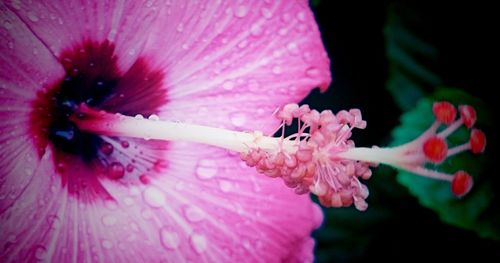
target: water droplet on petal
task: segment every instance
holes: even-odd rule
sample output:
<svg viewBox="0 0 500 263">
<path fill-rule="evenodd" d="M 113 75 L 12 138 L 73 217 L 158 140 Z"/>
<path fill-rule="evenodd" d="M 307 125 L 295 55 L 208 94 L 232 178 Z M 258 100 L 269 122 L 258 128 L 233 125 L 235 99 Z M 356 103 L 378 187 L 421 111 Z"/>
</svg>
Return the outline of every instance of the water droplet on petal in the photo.
<svg viewBox="0 0 500 263">
<path fill-rule="evenodd" d="M 119 179 L 123 177 L 125 173 L 125 168 L 121 163 L 117 162 L 113 162 L 108 168 L 108 174 L 109 178 L 114 179 Z"/>
<path fill-rule="evenodd" d="M 292 16 L 290 14 L 286 13 L 284 13 L 281 18 L 282 18 L 282 21 L 286 23 L 290 22 L 292 18 Z"/>
<path fill-rule="evenodd" d="M 234 82 L 230 80 L 226 80 L 222 85 L 222 87 L 226 90 L 231 90 L 233 89 L 235 84 L 234 83 Z"/>
<path fill-rule="evenodd" d="M 234 13 L 235 16 L 239 18 L 242 18 L 246 16 L 249 10 L 248 11 L 248 7 L 242 5 L 237 7 Z"/>
<path fill-rule="evenodd" d="M 103 225 L 107 226 L 111 226 L 115 224 L 117 221 L 116 217 L 109 215 L 107 215 L 102 217 L 102 221 Z"/>
<path fill-rule="evenodd" d="M 175 249 L 179 247 L 180 243 L 180 239 L 177 233 L 168 230 L 164 228 L 160 229 L 160 240 L 162 245 L 167 249 Z"/>
<path fill-rule="evenodd" d="M 282 73 L 282 69 L 281 66 L 277 65 L 272 68 L 272 72 L 277 75 L 281 74 Z"/>
<path fill-rule="evenodd" d="M 126 169 L 126 171 L 130 173 L 133 172 L 133 171 L 135 168 L 136 167 L 132 164 L 127 164 Z"/>
<path fill-rule="evenodd" d="M 290 53 L 290 54 L 295 55 L 301 54 L 300 53 L 298 46 L 295 42 L 290 42 L 287 46 L 287 48 Z"/>
<path fill-rule="evenodd" d="M 298 20 L 303 22 L 304 21 L 306 20 L 306 16 L 305 12 L 301 11 L 302 12 L 297 13 L 297 18 Z"/>
<path fill-rule="evenodd" d="M 147 209 L 145 209 L 141 211 L 141 215 L 144 219 L 149 220 L 153 218 L 153 214 L 151 210 Z"/>
<path fill-rule="evenodd" d="M 44 260 L 47 255 L 47 249 L 45 247 L 41 246 L 37 246 L 37 247 L 34 252 L 35 258 L 40 261 L 46 261 Z"/>
<path fill-rule="evenodd" d="M 309 67 L 309 68 L 305 70 L 307 71 L 305 73 L 307 77 L 312 78 L 316 78 L 320 76 L 320 70 L 318 68 L 314 67 Z"/>
<path fill-rule="evenodd" d="M 193 234 L 190 239 L 190 242 L 194 250 L 198 253 L 202 253 L 206 251 L 207 247 L 207 240 L 205 236 L 200 234 Z"/>
<path fill-rule="evenodd" d="M 39 21 L 39 19 L 34 12 L 29 12 L 28 14 L 28 18 L 33 22 L 35 22 Z"/>
<path fill-rule="evenodd" d="M 221 180 L 220 182 L 219 180 L 219 187 L 222 192 L 226 193 L 230 191 L 233 187 L 233 183 L 229 181 L 225 180 Z"/>
<path fill-rule="evenodd" d="M 149 116 L 148 119 L 154 121 L 159 121 L 160 119 L 158 115 L 154 114 L 153 114 Z"/>
<path fill-rule="evenodd" d="M 111 249 L 113 247 L 113 243 L 111 241 L 104 239 L 101 243 L 103 248 L 107 249 Z"/>
<path fill-rule="evenodd" d="M 130 145 L 128 141 L 121 141 L 121 146 L 124 148 L 128 148 Z"/>
<path fill-rule="evenodd" d="M 245 125 L 247 121 L 247 118 L 245 114 L 243 113 L 234 113 L 230 115 L 230 120 L 233 125 L 237 127 L 241 127 Z"/>
<path fill-rule="evenodd" d="M 20 10 L 21 8 L 21 1 L 19 0 L 13 0 L 12 3 L 12 5 L 15 9 Z"/>
<path fill-rule="evenodd" d="M 260 89 L 260 85 L 258 81 L 254 79 L 253 79 L 249 81 L 248 82 L 248 87 L 250 91 L 254 92 L 258 92 Z"/>
<path fill-rule="evenodd" d="M 118 207 L 117 203 L 115 202 L 117 201 L 112 200 L 108 200 L 106 201 L 105 202 L 105 207 L 110 210 L 112 211 L 117 209 Z"/>
<path fill-rule="evenodd" d="M 143 192 L 143 197 L 145 202 L 152 207 L 161 207 L 165 205 L 166 205 L 166 198 L 163 192 L 157 188 L 152 186 L 148 186 Z"/>
<path fill-rule="evenodd" d="M 286 28 L 281 28 L 278 32 L 279 35 L 284 36 L 288 34 L 288 29 Z"/>
<path fill-rule="evenodd" d="M 131 206 L 135 203 L 134 202 L 133 198 L 129 197 L 125 197 L 123 200 L 124 204 L 127 206 Z"/>
<path fill-rule="evenodd" d="M 202 221 L 205 217 L 205 212 L 201 209 L 197 207 L 193 206 L 189 206 L 185 208 L 184 213 L 187 219 L 191 222 L 197 222 Z"/>
<path fill-rule="evenodd" d="M 107 37 L 107 38 L 109 41 L 113 41 L 115 38 L 117 34 L 117 30 L 115 29 L 111 29 Z"/>
<path fill-rule="evenodd" d="M 248 41 L 245 39 L 241 41 L 238 45 L 238 47 L 242 49 L 248 46 Z"/>
<path fill-rule="evenodd" d="M 13 25 L 12 24 L 9 20 L 5 20 L 3 23 L 3 27 L 8 30 L 12 29 Z"/>
<path fill-rule="evenodd" d="M 183 23 L 179 23 L 177 27 L 178 28 L 176 28 L 179 33 L 183 32 L 184 28 L 184 24 Z"/>
<path fill-rule="evenodd" d="M 197 176 L 201 179 L 210 179 L 214 177 L 217 173 L 218 168 L 216 162 L 212 160 L 207 159 L 203 159 L 199 161 L 197 166 L 196 171 Z"/>
<path fill-rule="evenodd" d="M 262 16 L 267 19 L 268 19 L 272 18 L 273 14 L 272 13 L 269 9 L 265 8 L 262 8 L 261 11 Z"/>
<path fill-rule="evenodd" d="M 260 24 L 256 23 L 252 25 L 250 29 L 250 33 L 254 36 L 258 36 L 262 35 L 263 31 L 262 26 L 261 28 Z"/>
</svg>

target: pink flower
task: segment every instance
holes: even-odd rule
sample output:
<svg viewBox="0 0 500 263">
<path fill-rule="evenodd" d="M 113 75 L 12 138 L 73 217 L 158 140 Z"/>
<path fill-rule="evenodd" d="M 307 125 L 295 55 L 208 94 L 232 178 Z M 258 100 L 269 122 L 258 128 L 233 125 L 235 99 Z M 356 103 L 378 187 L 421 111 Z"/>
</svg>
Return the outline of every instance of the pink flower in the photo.
<svg viewBox="0 0 500 263">
<path fill-rule="evenodd" d="M 247 167 L 237 155 L 215 147 L 191 143 L 136 139 L 83 132 L 70 120 L 80 103 L 108 112 L 166 120 L 243 130 L 261 130 L 267 134 L 277 127 L 278 121 L 270 117 L 273 111 L 284 104 L 300 100 L 314 87 L 326 88 L 330 82 L 329 64 L 314 18 L 305 1 L 166 1 L 61 1 L 29 2 L 15 1 L 0 4 L 0 111 L 3 119 L 0 125 L 0 256 L 2 261 L 115 262 L 181 262 L 186 261 L 219 262 L 249 262 L 312 261 L 313 242 L 309 233 L 321 224 L 322 214 L 307 196 L 295 194 L 276 180 L 271 180 Z"/>
</svg>

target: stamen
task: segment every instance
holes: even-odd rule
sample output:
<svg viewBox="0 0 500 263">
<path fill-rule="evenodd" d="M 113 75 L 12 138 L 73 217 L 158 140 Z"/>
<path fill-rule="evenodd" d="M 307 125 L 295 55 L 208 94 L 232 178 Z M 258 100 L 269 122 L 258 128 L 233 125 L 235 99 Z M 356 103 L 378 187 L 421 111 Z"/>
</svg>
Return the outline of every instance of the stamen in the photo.
<svg viewBox="0 0 500 263">
<path fill-rule="evenodd" d="M 201 143 L 239 152 L 242 160 L 250 167 L 254 167 L 258 172 L 270 177 L 278 177 L 298 194 L 315 193 L 323 206 L 330 207 L 344 207 L 354 205 L 359 210 L 364 211 L 369 206 L 366 202 L 369 192 L 367 187 L 360 181 L 369 179 L 372 174 L 370 168 L 381 163 L 422 176 L 451 183 L 451 190 L 453 194 L 460 197 L 466 194 L 472 186 L 472 177 L 463 171 L 450 175 L 427 167 L 428 162 L 439 165 L 451 156 L 470 149 L 474 153 L 482 153 L 486 145 L 486 137 L 482 131 L 472 128 L 470 142 L 448 148 L 447 137 L 463 125 L 470 129 L 476 120 L 475 111 L 471 106 L 459 106 L 460 118 L 455 120 L 457 114 L 454 106 L 447 102 L 434 103 L 433 110 L 436 120 L 429 128 L 413 141 L 393 148 L 366 147 L 356 147 L 353 141 L 349 139 L 354 128 L 364 129 L 366 124 L 357 108 L 335 114 L 329 110 L 320 112 L 310 109 L 308 105 L 287 104 L 274 115 L 281 121 L 282 134 L 278 138 L 266 136 L 260 132 L 240 132 L 198 125 L 160 120 L 157 116 L 146 118 L 131 117 L 94 110 L 82 104 L 71 118 L 80 130 L 101 135 L 132 137 L 150 139 Z M 292 124 L 297 119 L 297 132 L 285 138 L 283 128 Z M 117 165 L 115 175 L 120 177 L 123 169 Z M 444 124 L 448 126 L 438 134 L 439 128 Z M 108 145 L 102 145 L 103 149 L 110 150 Z"/>
</svg>

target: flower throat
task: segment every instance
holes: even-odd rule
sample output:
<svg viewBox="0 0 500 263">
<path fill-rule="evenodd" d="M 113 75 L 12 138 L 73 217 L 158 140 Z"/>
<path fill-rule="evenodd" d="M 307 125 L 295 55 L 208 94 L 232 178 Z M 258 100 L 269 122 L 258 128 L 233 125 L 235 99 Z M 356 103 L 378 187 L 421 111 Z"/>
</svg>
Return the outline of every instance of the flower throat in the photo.
<svg viewBox="0 0 500 263">
<path fill-rule="evenodd" d="M 82 102 L 93 108 L 105 110 L 111 112 L 127 112 L 127 114 L 150 114 L 157 113 L 159 106 L 166 102 L 166 97 L 164 93 L 158 96 L 163 76 L 160 72 L 152 72 L 147 66 L 143 59 L 139 58 L 125 74 L 121 73 L 118 68 L 118 58 L 114 54 L 115 46 L 108 42 L 101 43 L 86 41 L 84 43 L 61 54 L 60 61 L 66 74 L 58 83 L 38 94 L 32 114 L 32 125 L 38 139 L 37 144 L 40 155 L 44 152 L 45 147 L 49 142 L 58 151 L 62 153 L 77 156 L 86 162 L 96 160 L 100 155 L 109 153 L 110 145 L 104 142 L 100 136 L 89 132 L 81 131 L 69 118 Z M 127 100 L 136 99 L 138 95 L 133 93 L 143 93 L 148 101 L 143 103 L 133 103 L 132 107 L 127 105 Z M 128 87 L 129 83 L 134 83 L 134 87 Z"/>
</svg>

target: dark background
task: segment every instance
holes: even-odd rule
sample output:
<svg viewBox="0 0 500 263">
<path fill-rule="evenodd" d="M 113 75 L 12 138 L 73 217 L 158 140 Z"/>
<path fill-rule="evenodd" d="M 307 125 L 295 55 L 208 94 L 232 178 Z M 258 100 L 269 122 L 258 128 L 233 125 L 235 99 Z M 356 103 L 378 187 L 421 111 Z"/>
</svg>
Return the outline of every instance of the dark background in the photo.
<svg viewBox="0 0 500 263">
<path fill-rule="evenodd" d="M 417 58 L 425 67 L 439 76 L 439 85 L 455 87 L 484 100 L 490 111 L 495 106 L 496 98 L 491 90 L 499 87 L 494 81 L 494 62 L 498 61 L 494 55 L 493 34 L 498 35 L 498 28 L 494 30 L 493 7 L 471 2 L 435 5 L 419 1 L 374 1 L 358 2 L 347 5 L 342 1 L 319 0 L 311 2 L 326 47 L 331 59 L 333 83 L 324 95 L 315 90 L 304 102 L 311 104 L 318 109 L 330 108 L 335 112 L 343 109 L 360 108 L 368 125 L 367 129 L 356 131 L 353 137 L 358 146 L 387 145 L 391 140 L 390 132 L 399 122 L 399 118 L 404 109 L 398 106 L 387 86 L 392 74 L 397 74 L 391 68 L 391 61 L 388 57 L 386 27 L 392 17 L 396 16 L 398 21 L 420 38 L 431 44 L 437 52 L 431 57 Z M 367 185 L 370 189 L 369 206 L 368 212 L 359 212 L 352 208 L 342 209 L 325 209 L 325 221 L 322 227 L 313 234 L 316 240 L 316 262 L 351 262 L 373 260 L 405 261 L 412 260 L 478 260 L 490 258 L 494 261 L 500 259 L 500 242 L 481 238 L 475 233 L 442 223 L 435 212 L 419 205 L 418 200 L 409 194 L 406 188 L 398 184 L 394 178 L 396 173 L 390 168 L 380 167 Z M 498 134 L 498 127 L 495 123 L 489 131 L 487 154 L 496 157 L 497 140 L 490 134 Z M 424 95 L 432 93 L 438 86 L 422 81 L 419 85 Z M 488 171 L 492 171 L 492 184 L 498 185 L 498 171 L 490 161 Z M 498 209 L 497 202 L 492 209 Z"/>
</svg>

